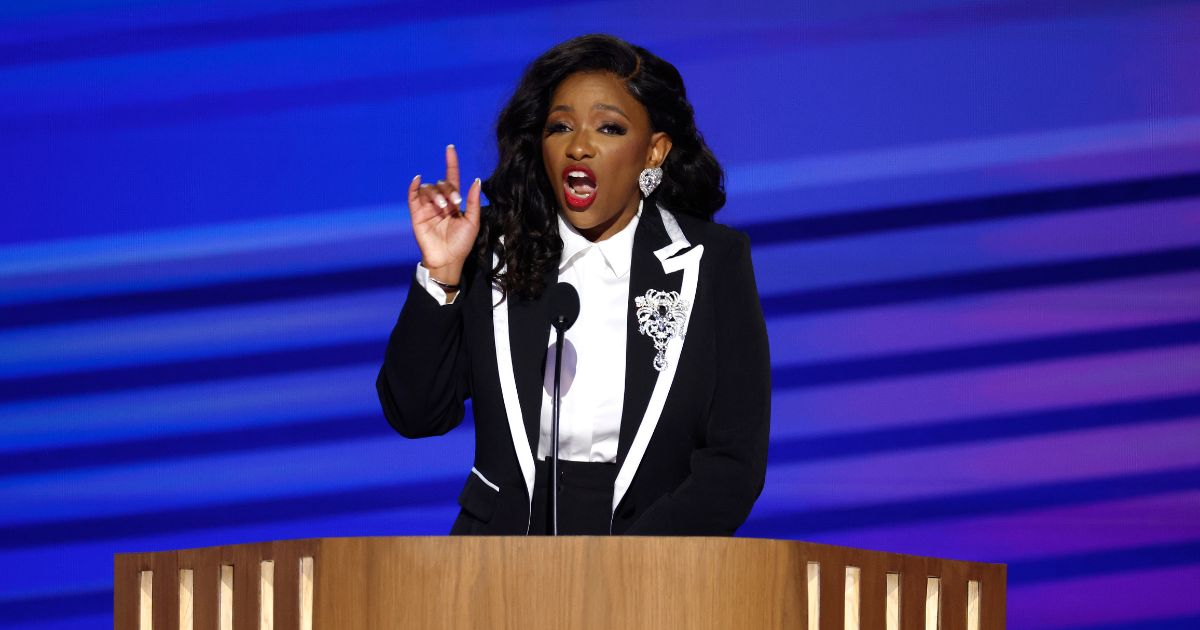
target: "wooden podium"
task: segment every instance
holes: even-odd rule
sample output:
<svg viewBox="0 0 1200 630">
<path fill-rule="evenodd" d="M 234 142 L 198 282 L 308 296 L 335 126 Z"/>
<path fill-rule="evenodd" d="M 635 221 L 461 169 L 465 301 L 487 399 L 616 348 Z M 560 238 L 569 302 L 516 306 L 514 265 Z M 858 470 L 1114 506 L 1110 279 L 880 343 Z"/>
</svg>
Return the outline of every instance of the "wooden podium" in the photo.
<svg viewBox="0 0 1200 630">
<path fill-rule="evenodd" d="M 297 540 L 151 553 L 116 554 L 114 577 L 114 628 L 144 630 L 327 630 L 459 628 L 566 629 L 586 628 L 725 629 L 806 628 L 810 629 L 999 630 L 1005 625 L 1005 565 L 964 562 L 791 541 L 728 538 L 585 537 L 382 537 Z"/>
</svg>

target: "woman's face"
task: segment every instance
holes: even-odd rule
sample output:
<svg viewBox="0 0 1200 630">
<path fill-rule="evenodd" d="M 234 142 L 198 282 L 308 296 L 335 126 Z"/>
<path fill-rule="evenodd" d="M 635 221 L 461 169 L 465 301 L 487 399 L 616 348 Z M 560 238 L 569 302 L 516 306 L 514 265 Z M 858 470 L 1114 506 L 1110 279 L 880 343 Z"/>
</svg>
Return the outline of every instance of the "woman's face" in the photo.
<svg viewBox="0 0 1200 630">
<path fill-rule="evenodd" d="M 670 139 L 665 133 L 652 131 L 647 111 L 626 89 L 619 78 L 608 72 L 581 72 L 569 76 L 559 84 L 552 97 L 542 142 L 543 159 L 549 180 L 556 194 L 560 214 L 589 240 L 601 241 L 618 232 L 627 225 L 637 211 L 639 196 L 638 177 L 642 169 L 661 165 L 670 149 Z"/>
</svg>

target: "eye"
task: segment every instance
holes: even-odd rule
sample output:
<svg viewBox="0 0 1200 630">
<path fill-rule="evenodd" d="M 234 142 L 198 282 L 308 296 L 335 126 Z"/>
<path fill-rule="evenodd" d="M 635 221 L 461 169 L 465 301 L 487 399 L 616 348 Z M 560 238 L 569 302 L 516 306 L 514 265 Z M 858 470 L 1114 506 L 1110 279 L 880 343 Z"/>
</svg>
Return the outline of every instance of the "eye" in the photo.
<svg viewBox="0 0 1200 630">
<path fill-rule="evenodd" d="M 605 123 L 600 128 L 601 131 L 610 135 L 623 135 L 626 133 L 626 129 L 622 126 L 616 123 Z"/>
<path fill-rule="evenodd" d="M 569 131 L 569 127 L 566 123 L 562 122 L 553 122 L 546 125 L 545 131 L 547 135 Z"/>
</svg>

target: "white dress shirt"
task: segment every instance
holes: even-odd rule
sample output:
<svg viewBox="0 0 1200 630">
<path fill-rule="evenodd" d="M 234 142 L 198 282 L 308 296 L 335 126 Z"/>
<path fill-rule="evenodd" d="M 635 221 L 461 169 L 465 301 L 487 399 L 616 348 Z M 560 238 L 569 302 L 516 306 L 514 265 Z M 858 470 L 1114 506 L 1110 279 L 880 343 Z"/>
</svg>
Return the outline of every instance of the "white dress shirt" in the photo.
<svg viewBox="0 0 1200 630">
<path fill-rule="evenodd" d="M 634 236 L 642 209 L 640 204 L 637 214 L 620 232 L 600 242 L 592 243 L 559 215 L 558 220 L 563 249 L 558 268 L 558 281 L 573 284 L 580 295 L 580 316 L 564 335 L 559 440 L 560 459 L 584 462 L 612 462 L 616 460 L 624 395 L 629 281 Z M 552 327 L 548 336 L 542 398 L 538 458 L 549 459 L 552 443 L 552 407 L 555 332 Z M 440 303 L 447 304 L 445 292 L 429 279 L 429 272 L 418 264 L 417 281 Z"/>
</svg>

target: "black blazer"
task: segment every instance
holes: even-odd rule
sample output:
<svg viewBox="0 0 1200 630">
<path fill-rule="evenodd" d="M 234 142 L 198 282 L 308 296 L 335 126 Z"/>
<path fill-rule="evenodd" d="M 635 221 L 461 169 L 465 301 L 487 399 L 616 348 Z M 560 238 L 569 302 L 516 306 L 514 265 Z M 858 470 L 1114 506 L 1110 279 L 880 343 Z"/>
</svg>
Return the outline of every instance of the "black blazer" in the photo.
<svg viewBox="0 0 1200 630">
<path fill-rule="evenodd" d="M 764 484 L 770 415 L 770 369 L 768 343 L 746 235 L 717 224 L 659 209 L 644 211 L 635 232 L 631 265 L 625 388 L 617 460 L 619 466 L 610 529 L 612 534 L 732 535 L 747 517 Z M 472 264 L 464 272 L 463 288 L 453 305 L 441 305 L 414 281 L 388 344 L 376 385 L 386 419 L 402 435 L 415 438 L 443 434 L 462 422 L 465 399 L 472 398 L 476 439 L 474 466 L 458 499 L 462 508 L 451 534 L 527 534 L 540 418 L 546 340 L 550 332 L 546 298 L 529 301 L 511 296 L 500 304 L 484 270 Z M 684 336 L 667 344 L 668 367 L 660 373 L 652 365 L 656 352 L 649 337 L 639 334 L 633 300 L 650 290 L 679 291 L 690 307 Z"/>
</svg>

